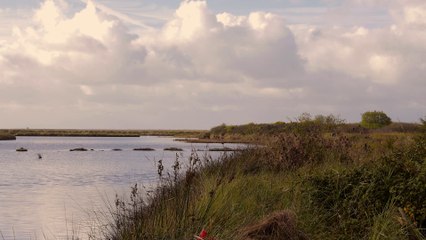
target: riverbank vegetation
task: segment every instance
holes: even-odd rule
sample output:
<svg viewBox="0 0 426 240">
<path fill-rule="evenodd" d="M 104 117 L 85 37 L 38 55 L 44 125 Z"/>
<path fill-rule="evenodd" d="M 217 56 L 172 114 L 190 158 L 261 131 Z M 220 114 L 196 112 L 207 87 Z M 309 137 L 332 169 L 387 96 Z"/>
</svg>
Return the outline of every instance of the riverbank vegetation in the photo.
<svg viewBox="0 0 426 240">
<path fill-rule="evenodd" d="M 333 115 L 322 115 L 312 116 L 306 113 L 303 114 L 293 121 L 287 122 L 265 123 L 258 124 L 252 123 L 241 125 L 228 125 L 224 124 L 214 127 L 203 135 L 201 141 L 222 142 L 255 142 L 259 143 L 269 139 L 270 136 L 278 134 L 298 133 L 314 125 L 322 131 L 331 133 L 336 132 L 350 134 L 374 134 L 378 135 L 383 134 L 412 134 L 420 131 L 421 125 L 417 123 L 387 122 L 384 124 L 375 122 L 374 113 L 383 113 L 381 112 L 372 112 L 374 116 L 366 119 L 365 123 L 346 123 L 345 120 Z M 370 112 L 365 112 L 369 116 Z M 382 120 L 379 116 L 378 121 Z M 370 128 L 366 126 L 375 126 Z M 379 125 L 381 127 L 375 127 Z"/>
<path fill-rule="evenodd" d="M 16 138 L 15 136 L 7 133 L 0 133 L 0 141 L 3 140 L 15 140 Z"/>
<path fill-rule="evenodd" d="M 164 167 L 160 160 L 158 171 L 160 183 L 157 189 L 145 191 L 136 185 L 132 189 L 129 202 L 117 198 L 111 210 L 112 221 L 103 228 L 101 238 L 112 239 L 192 239 L 204 229 L 204 239 L 325 239 L 425 239 L 426 213 L 426 123 L 388 126 L 383 129 L 370 130 L 341 123 L 337 118 L 330 122 L 316 121 L 312 118 L 292 123 L 254 124 L 239 126 L 220 126 L 207 133 L 210 138 L 217 136 L 224 138 L 238 137 L 246 139 L 262 132 L 262 144 L 242 151 L 225 154 L 216 161 L 206 156 L 199 156 L 195 151 L 189 159 L 186 168 L 182 171 L 182 159 L 177 159 L 170 173 L 164 173 Z"/>
</svg>

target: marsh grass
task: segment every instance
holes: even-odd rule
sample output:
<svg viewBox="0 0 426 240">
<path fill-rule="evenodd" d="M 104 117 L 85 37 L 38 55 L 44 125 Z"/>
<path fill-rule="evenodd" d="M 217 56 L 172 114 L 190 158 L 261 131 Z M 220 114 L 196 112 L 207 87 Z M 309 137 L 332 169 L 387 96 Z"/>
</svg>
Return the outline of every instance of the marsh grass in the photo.
<svg viewBox="0 0 426 240">
<path fill-rule="evenodd" d="M 299 131 L 274 135 L 261 146 L 248 148 L 242 151 L 223 154 L 219 159 L 214 160 L 206 156 L 200 156 L 194 151 L 186 162 L 177 156 L 171 172 L 164 172 L 163 162 L 158 161 L 158 174 L 160 181 L 157 188 L 143 191 L 136 185 L 131 189 L 130 202 L 118 198 L 110 212 L 113 220 L 104 227 L 102 238 L 109 239 L 191 239 L 203 229 L 211 236 L 218 240 L 231 239 L 248 239 L 247 234 L 253 239 L 336 239 L 424 239 L 422 232 L 425 226 L 426 210 L 426 182 L 425 161 L 426 155 L 424 135 L 376 133 L 372 134 L 363 134 L 324 131 L 322 126 L 311 125 Z M 286 233 L 279 230 L 287 224 L 291 224 L 293 232 L 300 235 L 285 238 Z M 263 233 L 266 225 L 268 229 L 278 229 L 269 232 L 269 237 Z M 280 218 L 274 213 L 292 213 Z"/>
</svg>

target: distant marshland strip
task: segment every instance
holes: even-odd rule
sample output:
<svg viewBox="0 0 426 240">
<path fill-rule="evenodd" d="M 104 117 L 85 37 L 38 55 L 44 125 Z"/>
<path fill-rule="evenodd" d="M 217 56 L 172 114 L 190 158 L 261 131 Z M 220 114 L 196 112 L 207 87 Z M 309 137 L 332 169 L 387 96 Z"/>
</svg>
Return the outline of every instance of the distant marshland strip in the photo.
<svg viewBox="0 0 426 240">
<path fill-rule="evenodd" d="M 0 141 L 3 140 L 14 140 L 17 138 L 13 135 L 0 133 Z"/>
<path fill-rule="evenodd" d="M 165 136 L 187 138 L 196 138 L 206 133 L 208 131 L 200 130 L 90 130 L 68 129 L 0 129 L 0 140 L 15 139 L 15 136 L 44 136 L 67 137 L 129 137 L 152 136 Z"/>
</svg>

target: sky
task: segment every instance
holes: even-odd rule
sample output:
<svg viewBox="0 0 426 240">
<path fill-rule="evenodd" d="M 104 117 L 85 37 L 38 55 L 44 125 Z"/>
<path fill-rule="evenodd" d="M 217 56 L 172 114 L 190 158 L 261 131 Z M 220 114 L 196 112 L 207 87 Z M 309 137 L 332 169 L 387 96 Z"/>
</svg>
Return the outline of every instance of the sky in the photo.
<svg viewBox="0 0 426 240">
<path fill-rule="evenodd" d="M 426 115 L 426 4 L 424 0 L 200 0 L 137 0 L 1 0 L 0 6 L 0 128 L 159 129 L 207 129 L 223 123 L 236 124 L 284 121 L 293 121 L 302 113 L 338 115 L 349 122 L 359 122 L 363 112 L 376 110 L 386 112 L 394 121 L 417 122 Z"/>
</svg>

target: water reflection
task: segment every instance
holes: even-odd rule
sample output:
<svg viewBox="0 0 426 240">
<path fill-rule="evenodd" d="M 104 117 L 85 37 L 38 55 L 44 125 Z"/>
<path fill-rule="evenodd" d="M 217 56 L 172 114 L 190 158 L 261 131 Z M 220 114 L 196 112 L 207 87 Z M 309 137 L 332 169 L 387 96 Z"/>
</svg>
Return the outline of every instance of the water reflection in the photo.
<svg viewBox="0 0 426 240">
<path fill-rule="evenodd" d="M 176 153 L 163 151 L 166 147 L 177 147 L 183 149 L 182 158 L 188 157 L 192 149 L 201 149 L 223 147 L 222 144 L 191 144 L 175 141 L 171 138 L 157 137 L 125 138 L 91 138 L 69 137 L 19 137 L 16 141 L 0 142 L 0 239 L 67 239 L 74 235 L 85 237 L 90 229 L 94 224 L 95 220 L 88 217 L 99 217 L 99 214 L 106 211 L 106 203 L 113 202 L 116 194 L 123 195 L 129 193 L 130 186 L 136 183 L 147 185 L 155 184 L 157 178 L 156 165 L 157 160 L 162 159 L 166 169 L 170 169 L 176 157 Z M 95 151 L 79 152 L 71 152 L 70 149 L 82 147 Z M 154 148 L 157 151 L 133 151 L 133 148 Z M 15 152 L 20 147 L 26 148 L 29 152 Z M 112 151 L 112 149 L 122 149 L 122 151 Z M 214 157 L 221 153 L 213 152 Z"/>
</svg>

